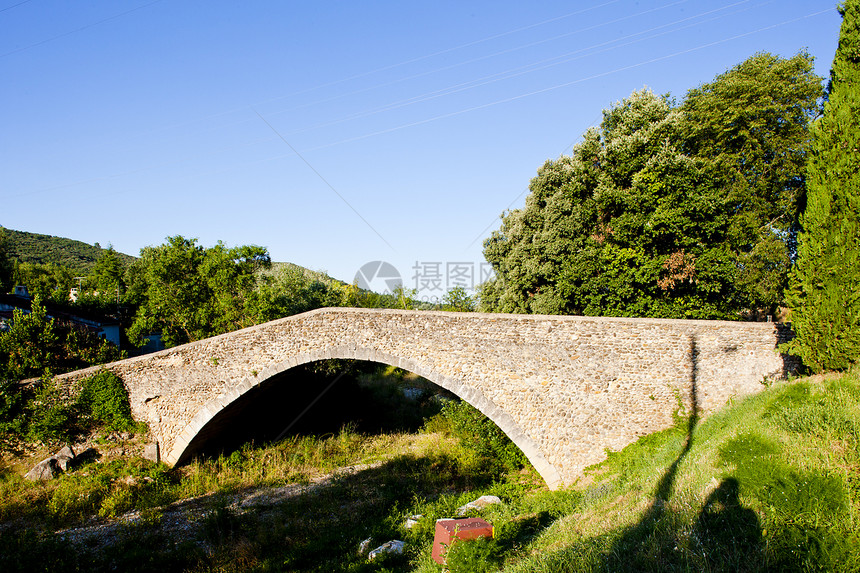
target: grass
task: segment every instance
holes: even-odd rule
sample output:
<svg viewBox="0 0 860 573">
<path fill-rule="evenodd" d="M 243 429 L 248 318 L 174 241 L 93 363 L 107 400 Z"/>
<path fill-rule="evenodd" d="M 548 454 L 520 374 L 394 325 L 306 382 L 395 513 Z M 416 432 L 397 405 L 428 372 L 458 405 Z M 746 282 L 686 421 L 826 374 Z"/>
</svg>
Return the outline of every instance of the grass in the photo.
<svg viewBox="0 0 860 573">
<path fill-rule="evenodd" d="M 591 471 L 592 484 L 581 489 L 584 498 L 578 508 L 546 529 L 523 556 L 510 556 L 505 572 L 593 571 L 860 571 L 860 491 L 860 460 L 857 423 L 860 418 L 860 384 L 854 374 L 828 379 L 809 379 L 782 384 L 718 412 L 701 423 L 654 434 L 617 453 Z"/>
<path fill-rule="evenodd" d="M 496 539 L 453 547 L 450 571 L 558 572 L 581 571 L 860 571 L 860 381 L 855 374 L 782 382 L 699 420 L 696 416 L 680 417 L 676 427 L 643 438 L 590 469 L 579 483 L 563 491 L 548 492 L 532 469 L 509 471 L 463 444 L 438 417 L 426 425 L 436 432 L 366 435 L 348 426 L 332 435 L 298 437 L 259 447 L 247 446 L 234 453 L 176 469 L 137 460 L 90 464 L 49 483 L 29 484 L 12 474 L 0 475 L 0 521 L 18 520 L 27 527 L 0 531 L 0 571 L 42 570 L 61 563 L 66 570 L 193 571 L 295 571 L 328 572 L 411 571 L 440 573 L 441 567 L 430 559 L 435 519 L 454 515 L 458 507 L 482 494 L 497 495 L 504 501 L 479 513 L 495 526 Z M 132 507 L 149 511 L 149 518 L 124 528 L 111 544 L 80 544 L 72 552 L 51 530 L 96 515 L 113 516 Z M 239 511 L 228 496 L 251 488 L 312 481 L 336 468 L 359 464 L 365 469 L 336 475 L 301 494 L 249 511 Z M 172 501 L 203 495 L 209 511 L 196 532 L 184 539 L 165 537 L 159 522 L 159 507 Z M 406 554 L 369 561 L 356 552 L 361 541 L 369 537 L 374 547 L 394 538 L 406 541 Z M 406 517 L 423 514 L 416 527 L 405 529 Z"/>
</svg>

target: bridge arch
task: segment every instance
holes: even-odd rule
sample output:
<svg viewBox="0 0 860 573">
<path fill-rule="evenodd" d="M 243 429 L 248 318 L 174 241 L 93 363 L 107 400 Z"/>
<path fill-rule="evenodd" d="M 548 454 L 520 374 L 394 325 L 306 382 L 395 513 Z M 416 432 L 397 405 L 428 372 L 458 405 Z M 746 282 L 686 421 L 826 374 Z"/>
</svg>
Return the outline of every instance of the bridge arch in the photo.
<svg viewBox="0 0 860 573">
<path fill-rule="evenodd" d="M 552 490 L 563 486 L 563 480 L 558 470 L 548 462 L 535 442 L 529 438 L 511 417 L 474 385 L 458 378 L 443 374 L 417 360 L 395 356 L 371 347 L 343 346 L 334 346 L 329 348 L 317 348 L 301 355 L 275 364 L 256 374 L 248 377 L 239 384 L 235 392 L 210 399 L 195 413 L 190 421 L 182 430 L 171 451 L 165 456 L 164 461 L 171 464 L 182 463 L 186 460 L 196 438 L 222 411 L 251 391 L 295 367 L 314 362 L 331 359 L 359 359 L 397 367 L 414 373 L 445 389 L 476 408 L 500 428 L 522 452 Z M 364 355 L 368 358 L 357 358 Z"/>
</svg>

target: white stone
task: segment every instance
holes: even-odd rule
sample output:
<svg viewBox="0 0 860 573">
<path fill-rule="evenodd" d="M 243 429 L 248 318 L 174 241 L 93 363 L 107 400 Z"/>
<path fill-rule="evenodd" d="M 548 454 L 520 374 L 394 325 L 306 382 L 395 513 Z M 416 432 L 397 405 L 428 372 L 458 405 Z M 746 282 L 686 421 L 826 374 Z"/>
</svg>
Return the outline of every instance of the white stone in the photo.
<svg viewBox="0 0 860 573">
<path fill-rule="evenodd" d="M 402 554 L 404 549 L 405 543 L 399 540 L 392 540 L 378 547 L 369 553 L 368 558 L 369 560 L 373 560 L 378 556 L 385 554 Z"/>
<path fill-rule="evenodd" d="M 54 457 L 56 459 L 58 467 L 63 471 L 67 471 L 71 465 L 75 457 L 75 454 L 71 448 L 66 444 L 60 451 L 56 453 Z"/>
<path fill-rule="evenodd" d="M 498 496 L 486 495 L 478 498 L 458 508 L 457 515 L 460 516 L 466 515 L 469 511 L 474 510 L 479 511 L 490 505 L 500 504 L 503 502 Z"/>
<path fill-rule="evenodd" d="M 36 464 L 24 477 L 30 481 L 41 481 L 53 479 L 60 471 L 56 458 L 52 456 Z"/>
</svg>

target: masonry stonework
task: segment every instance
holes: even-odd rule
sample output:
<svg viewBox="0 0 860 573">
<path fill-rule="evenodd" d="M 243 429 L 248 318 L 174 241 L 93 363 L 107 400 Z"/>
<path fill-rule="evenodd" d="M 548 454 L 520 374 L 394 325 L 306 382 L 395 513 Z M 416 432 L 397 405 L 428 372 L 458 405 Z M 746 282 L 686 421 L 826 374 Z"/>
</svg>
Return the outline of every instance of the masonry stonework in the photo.
<svg viewBox="0 0 860 573">
<path fill-rule="evenodd" d="M 790 335 L 783 325 L 767 323 L 561 316 L 547 316 L 337 308 L 316 310 L 152 354 L 61 376 L 68 390 L 99 367 L 115 372 L 127 385 L 134 417 L 148 424 L 167 463 L 180 462 L 194 438 L 224 407 L 265 381 L 297 365 L 330 358 L 369 360 L 401 367 L 426 378 L 466 400 L 494 421 L 518 445 L 552 489 L 573 483 L 585 468 L 605 458 L 606 449 L 619 450 L 642 435 L 670 427 L 681 403 L 686 412 L 708 413 L 732 399 L 759 391 L 765 378 L 781 378 L 790 366 L 775 348 Z"/>
</svg>

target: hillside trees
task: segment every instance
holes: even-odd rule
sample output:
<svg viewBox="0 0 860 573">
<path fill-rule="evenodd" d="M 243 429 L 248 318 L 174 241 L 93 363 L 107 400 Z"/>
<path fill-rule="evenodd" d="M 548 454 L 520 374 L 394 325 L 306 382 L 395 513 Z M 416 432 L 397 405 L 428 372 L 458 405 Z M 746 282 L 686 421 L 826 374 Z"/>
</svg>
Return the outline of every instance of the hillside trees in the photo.
<svg viewBox="0 0 860 573">
<path fill-rule="evenodd" d="M 200 247 L 195 239 L 173 236 L 164 245 L 143 248 L 140 257 L 129 269 L 127 281 L 129 285 L 128 300 L 137 306 L 137 311 L 129 333 L 129 339 L 138 340 L 152 332 L 161 332 L 163 341 L 169 346 L 180 344 L 246 327 L 255 323 L 250 303 L 253 290 L 256 284 L 256 270 L 272 265 L 266 248 L 254 246 L 227 247 L 221 242 L 210 248 Z"/>
<path fill-rule="evenodd" d="M 300 267 L 289 265 L 285 265 L 272 276 L 263 276 L 250 296 L 248 306 L 256 324 L 323 307 L 344 305 L 345 296 L 343 290 L 333 283 L 325 281 L 320 277 Z"/>
<path fill-rule="evenodd" d="M 93 290 L 98 292 L 107 296 L 115 296 L 118 290 L 121 292 L 125 286 L 124 278 L 125 270 L 125 265 L 114 248 L 111 246 L 101 252 L 90 274 L 87 279 L 87 284 L 88 290 Z"/>
<path fill-rule="evenodd" d="M 803 190 L 803 162 L 808 139 L 807 124 L 816 111 L 822 82 L 812 71 L 812 59 L 804 53 L 786 60 L 768 54 L 758 54 L 690 93 L 681 105 L 647 90 L 637 91 L 605 111 L 600 128 L 588 130 L 569 156 L 546 162 L 532 181 L 525 208 L 504 214 L 501 227 L 485 243 L 485 256 L 493 265 L 498 279 L 482 287 L 482 309 L 509 312 L 697 318 L 734 318 L 742 311 L 776 308 L 786 279 L 797 230 L 797 204 Z"/>
<path fill-rule="evenodd" d="M 789 350 L 800 356 L 805 364 L 816 371 L 824 369 L 844 369 L 860 361 L 860 0 L 848 0 L 840 8 L 843 19 L 823 116 L 812 125 L 813 142 L 807 173 L 809 189 L 806 208 L 801 219 L 802 229 L 799 238 L 797 263 L 793 272 L 789 302 L 792 309 L 792 321 L 797 337 L 789 346 Z"/>
<path fill-rule="evenodd" d="M 31 296 L 38 296 L 45 300 L 50 300 L 60 303 L 66 302 L 71 288 L 76 284 L 72 270 L 67 267 L 53 263 L 20 262 L 16 260 L 13 264 L 13 285 L 23 285 L 27 287 Z"/>
</svg>

